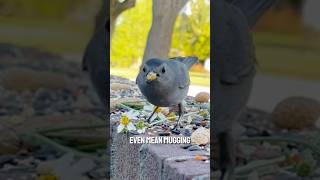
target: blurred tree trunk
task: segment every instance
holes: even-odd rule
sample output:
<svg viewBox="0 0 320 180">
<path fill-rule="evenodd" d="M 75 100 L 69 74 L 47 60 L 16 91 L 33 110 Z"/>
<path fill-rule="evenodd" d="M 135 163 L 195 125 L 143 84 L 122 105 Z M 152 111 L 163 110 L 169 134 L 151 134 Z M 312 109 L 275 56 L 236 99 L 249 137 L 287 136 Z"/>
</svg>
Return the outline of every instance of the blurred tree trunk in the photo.
<svg viewBox="0 0 320 180">
<path fill-rule="evenodd" d="M 110 5 L 111 6 L 110 11 L 110 32 L 111 32 L 110 36 L 112 37 L 114 31 L 115 25 L 116 20 L 117 18 L 122 12 L 135 6 L 136 0 L 121 0 L 124 2 L 122 2 L 119 0 L 111 0 Z"/>
<path fill-rule="evenodd" d="M 171 45 L 171 41 L 174 25 L 178 14 L 187 2 L 189 0 L 153 0 L 152 15 L 153 13 L 152 25 L 148 35 L 147 44 L 144 53 L 143 62 L 153 57 L 162 58 L 167 58 Z"/>
</svg>

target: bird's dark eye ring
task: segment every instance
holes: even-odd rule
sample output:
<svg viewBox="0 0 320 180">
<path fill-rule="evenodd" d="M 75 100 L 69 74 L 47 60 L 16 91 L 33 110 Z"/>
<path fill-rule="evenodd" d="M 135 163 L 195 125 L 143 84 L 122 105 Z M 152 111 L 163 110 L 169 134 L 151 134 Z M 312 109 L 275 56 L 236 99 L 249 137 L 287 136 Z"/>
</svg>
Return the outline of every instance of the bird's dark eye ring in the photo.
<svg viewBox="0 0 320 180">
<path fill-rule="evenodd" d="M 145 66 L 143 69 L 143 72 L 146 72 Z"/>
<path fill-rule="evenodd" d="M 159 77 L 159 74 L 157 72 L 156 76 Z"/>
<path fill-rule="evenodd" d="M 162 73 L 165 73 L 165 68 L 163 67 L 162 69 Z"/>
</svg>

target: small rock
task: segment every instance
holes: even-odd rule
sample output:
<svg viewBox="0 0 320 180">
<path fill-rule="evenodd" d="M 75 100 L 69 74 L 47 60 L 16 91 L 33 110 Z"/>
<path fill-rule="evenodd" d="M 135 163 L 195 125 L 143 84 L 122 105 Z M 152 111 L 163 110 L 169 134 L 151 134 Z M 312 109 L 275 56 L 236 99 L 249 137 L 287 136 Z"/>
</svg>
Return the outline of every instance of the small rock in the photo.
<svg viewBox="0 0 320 180">
<path fill-rule="evenodd" d="M 190 144 L 181 144 L 180 147 L 184 149 L 187 149 L 191 146 L 193 145 Z"/>
<path fill-rule="evenodd" d="M 139 135 L 139 133 L 135 131 L 129 131 L 130 134 L 135 135 Z"/>
<path fill-rule="evenodd" d="M 188 160 L 187 158 L 183 157 L 178 157 L 180 158 L 176 158 L 175 161 L 178 162 L 182 162 Z"/>
<path fill-rule="evenodd" d="M 210 130 L 206 128 L 202 127 L 199 128 L 195 131 L 192 133 L 191 138 L 191 142 L 195 144 L 201 145 L 202 144 L 206 144 L 210 142 Z"/>
<path fill-rule="evenodd" d="M 272 120 L 275 125 L 279 128 L 284 129 L 294 129 L 301 130 L 305 128 L 313 127 L 320 116 L 320 102 L 314 99 L 303 97 L 290 97 L 280 102 L 275 108 L 272 113 Z"/>
<path fill-rule="evenodd" d="M 192 133 L 191 132 L 189 129 L 184 129 L 183 134 L 184 136 L 189 137 L 190 137 Z"/>
<path fill-rule="evenodd" d="M 191 124 L 196 124 L 194 125 L 199 126 L 203 123 L 201 122 L 205 119 L 201 116 L 194 116 L 196 117 L 192 120 Z"/>
<path fill-rule="evenodd" d="M 201 124 L 201 126 L 205 126 L 204 127 L 208 125 L 208 121 L 202 121 Z"/>
<path fill-rule="evenodd" d="M 130 89 L 130 86 L 126 84 L 118 83 L 112 83 L 110 86 L 112 90 L 118 91 L 119 90 L 126 90 Z"/>
<path fill-rule="evenodd" d="M 185 155 L 183 156 L 175 156 L 167 158 L 166 161 L 169 161 L 182 162 L 193 159 L 194 157 L 189 155 Z"/>
<path fill-rule="evenodd" d="M 192 130 L 193 126 L 194 125 L 187 125 L 183 128 L 187 129 Z"/>
<path fill-rule="evenodd" d="M 187 149 L 190 151 L 200 151 L 201 149 L 199 145 L 192 145 Z"/>
<path fill-rule="evenodd" d="M 209 93 L 205 92 L 202 92 L 198 93 L 195 97 L 195 101 L 198 102 L 203 103 L 208 102 L 210 97 Z"/>
<path fill-rule="evenodd" d="M 198 161 L 202 161 L 203 159 L 203 157 L 199 155 L 196 155 L 194 159 Z"/>
<path fill-rule="evenodd" d="M 171 130 L 172 133 L 177 134 L 177 135 L 181 133 L 180 130 L 179 130 L 176 128 L 175 128 Z"/>
<path fill-rule="evenodd" d="M 159 132 L 158 135 L 161 136 L 170 136 L 171 133 L 169 132 Z"/>
</svg>

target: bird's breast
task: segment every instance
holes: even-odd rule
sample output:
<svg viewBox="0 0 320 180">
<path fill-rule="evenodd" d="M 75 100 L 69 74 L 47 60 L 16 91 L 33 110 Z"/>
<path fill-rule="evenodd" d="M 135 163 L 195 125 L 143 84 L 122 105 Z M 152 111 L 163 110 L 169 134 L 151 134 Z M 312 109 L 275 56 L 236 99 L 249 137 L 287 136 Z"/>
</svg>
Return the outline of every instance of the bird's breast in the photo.
<svg viewBox="0 0 320 180">
<path fill-rule="evenodd" d="M 186 96 L 188 89 L 181 89 L 177 86 L 171 85 L 163 85 L 156 82 L 148 84 L 147 84 L 143 87 L 139 87 L 142 93 L 151 104 L 158 106 L 167 107 L 179 104 L 183 99 Z"/>
</svg>

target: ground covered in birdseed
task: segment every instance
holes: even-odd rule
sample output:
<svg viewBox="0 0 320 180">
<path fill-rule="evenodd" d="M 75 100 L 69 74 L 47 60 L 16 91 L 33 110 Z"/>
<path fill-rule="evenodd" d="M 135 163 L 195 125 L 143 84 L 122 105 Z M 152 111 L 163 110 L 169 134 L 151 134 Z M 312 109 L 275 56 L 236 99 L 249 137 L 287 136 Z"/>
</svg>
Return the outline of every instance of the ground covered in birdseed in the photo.
<svg viewBox="0 0 320 180">
<path fill-rule="evenodd" d="M 57 56 L 30 48 L 21 48 L 5 44 L 0 44 L 0 166 L 0 180 L 12 179 L 16 180 L 25 179 L 54 179 L 58 177 L 63 180 L 79 179 L 77 180 L 90 179 L 100 180 L 105 179 L 106 170 L 105 166 L 106 156 L 105 152 L 106 136 L 105 110 L 101 108 L 100 102 L 95 93 L 86 74 L 81 69 L 80 64 L 70 63 Z"/>
</svg>

